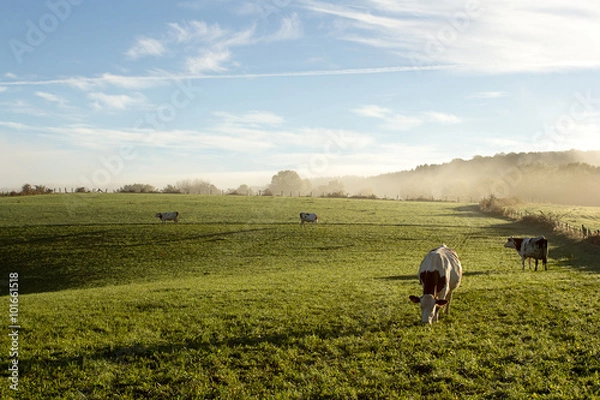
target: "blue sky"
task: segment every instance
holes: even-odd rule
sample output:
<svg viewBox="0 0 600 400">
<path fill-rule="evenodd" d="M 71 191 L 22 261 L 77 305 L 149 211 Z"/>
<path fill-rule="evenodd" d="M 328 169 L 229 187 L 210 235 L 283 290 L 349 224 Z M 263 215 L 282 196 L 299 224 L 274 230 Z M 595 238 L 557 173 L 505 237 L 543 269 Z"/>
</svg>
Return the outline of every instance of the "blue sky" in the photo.
<svg viewBox="0 0 600 400">
<path fill-rule="evenodd" d="M 25 1 L 4 0 L 0 6 L 0 153 L 1 157 L 0 189 L 19 188 L 24 182 L 52 186 L 116 188 L 129 183 L 148 183 L 160 188 L 184 179 L 204 179 L 221 188 L 266 184 L 278 170 L 293 169 L 305 178 L 351 175 L 368 176 L 481 155 L 527 151 L 600 149 L 600 78 L 600 4 L 596 0 L 502 1 L 455 0 L 434 2 L 381 0 L 336 2 L 315 0 L 199 1 L 134 0 L 114 1 L 70 0 Z"/>
</svg>

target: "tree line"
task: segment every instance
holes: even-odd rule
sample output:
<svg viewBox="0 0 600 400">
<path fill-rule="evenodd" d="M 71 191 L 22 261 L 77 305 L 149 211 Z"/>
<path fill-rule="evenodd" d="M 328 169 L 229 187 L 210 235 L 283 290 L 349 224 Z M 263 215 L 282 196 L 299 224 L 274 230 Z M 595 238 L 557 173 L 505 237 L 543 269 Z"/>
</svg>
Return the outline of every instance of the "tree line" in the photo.
<svg viewBox="0 0 600 400">
<path fill-rule="evenodd" d="M 302 179 L 296 171 L 290 170 L 283 170 L 272 176 L 271 182 L 266 187 L 259 189 L 254 189 L 248 185 L 243 184 L 234 189 L 232 188 L 225 190 L 220 189 L 214 185 L 207 181 L 199 179 L 190 179 L 177 182 L 173 185 L 168 185 L 162 189 L 158 189 L 151 185 L 147 184 L 135 184 L 125 185 L 118 189 L 117 192 L 130 193 L 166 193 L 199 194 L 207 195 L 216 194 L 241 195 L 248 196 L 254 195 L 275 196 L 308 196 L 313 194 L 313 189 L 331 196 L 346 196 L 342 183 L 334 180 L 328 184 L 319 186 L 314 188 L 309 179 Z"/>
<path fill-rule="evenodd" d="M 270 183 L 261 188 L 251 187 L 245 184 L 224 191 L 207 181 L 200 179 L 183 180 L 159 189 L 150 184 L 136 183 L 122 186 L 116 191 L 124 193 L 173 193 L 215 195 L 219 194 L 240 195 L 297 196 L 333 197 L 389 198 L 407 200 L 431 200 L 474 202 L 490 195 L 501 197 L 519 197 L 525 201 L 600 206 L 600 151 L 587 152 L 571 150 L 566 152 L 501 153 L 491 157 L 475 156 L 470 160 L 456 159 L 444 164 L 421 165 L 411 170 L 370 177 L 351 176 L 310 179 L 304 179 L 294 170 L 282 170 L 273 175 Z M 14 191 L 8 195 L 32 195 L 50 193 L 54 191 L 42 185 L 25 184 L 20 192 Z M 94 191 L 87 188 L 77 188 L 77 192 Z"/>
</svg>

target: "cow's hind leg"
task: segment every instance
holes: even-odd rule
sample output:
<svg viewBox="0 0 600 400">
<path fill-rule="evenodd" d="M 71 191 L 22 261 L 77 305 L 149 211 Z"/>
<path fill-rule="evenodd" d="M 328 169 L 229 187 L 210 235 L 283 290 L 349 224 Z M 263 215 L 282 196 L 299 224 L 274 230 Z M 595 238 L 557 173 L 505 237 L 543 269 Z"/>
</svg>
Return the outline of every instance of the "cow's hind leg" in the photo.
<svg viewBox="0 0 600 400">
<path fill-rule="evenodd" d="M 535 262 L 535 271 L 539 270 L 538 269 L 538 261 L 539 261 L 536 257 Z"/>
</svg>

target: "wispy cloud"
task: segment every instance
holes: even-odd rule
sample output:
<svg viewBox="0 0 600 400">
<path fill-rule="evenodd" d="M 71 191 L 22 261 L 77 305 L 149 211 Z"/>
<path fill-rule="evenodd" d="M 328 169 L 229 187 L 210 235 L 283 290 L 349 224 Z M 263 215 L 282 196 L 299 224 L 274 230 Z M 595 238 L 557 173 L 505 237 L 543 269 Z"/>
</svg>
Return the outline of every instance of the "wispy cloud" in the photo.
<svg viewBox="0 0 600 400">
<path fill-rule="evenodd" d="M 114 109 L 123 110 L 133 107 L 137 107 L 146 105 L 147 101 L 146 97 L 139 93 L 134 94 L 133 96 L 122 94 L 116 95 L 112 95 L 100 92 L 93 92 L 88 94 L 88 98 L 93 101 L 92 105 L 95 109 L 100 110 Z"/>
<path fill-rule="evenodd" d="M 201 129 L 161 129 L 109 128 L 83 123 L 66 124 L 61 126 L 40 126 L 8 121 L 0 121 L 0 127 L 43 137 L 49 141 L 56 141 L 84 149 L 107 151 L 126 144 L 135 148 L 150 148 L 162 150 L 174 150 L 197 151 L 212 150 L 250 154 L 264 153 L 266 151 L 281 155 L 296 152 L 309 156 L 316 152 L 335 151 L 325 146 L 334 146 L 336 151 L 341 147 L 346 151 L 363 148 L 373 143 L 369 135 L 358 132 L 322 128 L 288 127 L 283 117 L 268 111 L 255 110 L 237 114 L 226 112 L 214 112 L 215 121 Z M 114 103 L 117 99 L 105 99 Z M 272 153 L 264 156 L 271 157 Z"/>
<path fill-rule="evenodd" d="M 150 38 L 142 37 L 137 39 L 136 43 L 125 53 L 129 58 L 136 59 L 147 56 L 163 56 L 166 52 L 166 48 L 162 42 L 156 39 Z"/>
<path fill-rule="evenodd" d="M 306 0 L 303 4 L 306 9 L 335 19 L 329 28 L 338 38 L 388 50 L 417 65 L 447 64 L 460 66 L 464 70 L 498 73 L 530 71 L 552 71 L 565 69 L 600 68 L 600 48 L 594 44 L 600 40 L 600 27 L 597 23 L 600 13 L 598 3 L 591 0 L 578 1 L 558 0 L 543 5 L 533 0 L 514 2 L 467 2 L 455 0 L 422 4 L 413 1 L 399 3 L 386 0 L 372 0 L 369 8 L 361 8 L 318 1 Z"/>
<path fill-rule="evenodd" d="M 203 21 L 186 21 L 179 23 L 171 23 L 167 24 L 168 29 L 162 40 L 163 42 L 170 43 L 187 43 L 194 42 L 213 43 L 228 34 L 227 30 L 222 29 L 218 23 L 210 24 Z"/>
<path fill-rule="evenodd" d="M 358 115 L 381 120 L 380 127 L 387 130 L 394 130 L 405 131 L 413 129 L 427 123 L 436 123 L 446 125 L 457 124 L 463 121 L 456 115 L 434 111 L 418 112 L 410 114 L 398 113 L 386 108 L 376 105 L 366 105 L 350 110 Z"/>
<path fill-rule="evenodd" d="M 40 117 L 38 116 L 50 116 L 49 111 L 45 108 L 39 107 L 31 104 L 31 102 L 20 99 L 15 99 L 5 102 L 0 102 L 0 106 L 4 113 L 17 114 Z"/>
<path fill-rule="evenodd" d="M 137 38 L 136 42 L 125 52 L 129 58 L 134 59 L 151 56 L 158 57 L 171 54 L 184 58 L 183 68 L 187 73 L 197 74 L 209 72 L 223 72 L 229 70 L 229 66 L 233 61 L 233 55 L 232 48 L 253 45 L 260 42 L 271 42 L 298 39 L 301 35 L 302 31 L 300 19 L 296 13 L 289 16 L 281 18 L 279 29 L 272 32 L 267 31 L 259 35 L 256 31 L 256 23 L 244 29 L 234 30 L 222 28 L 219 24 L 209 24 L 204 21 L 195 21 L 173 22 L 166 25 L 166 29 L 153 37 L 145 36 Z"/>
<path fill-rule="evenodd" d="M 29 126 L 22 123 L 20 123 L 9 121 L 0 121 L 0 126 L 3 127 L 16 130 L 26 130 L 30 127 Z"/>
<path fill-rule="evenodd" d="M 35 94 L 35 95 L 49 102 L 55 103 L 59 105 L 60 106 L 66 106 L 68 102 L 66 99 L 60 96 L 51 93 L 38 91 Z"/>
<path fill-rule="evenodd" d="M 366 105 L 353 110 L 352 111 L 359 115 L 368 117 L 381 118 L 385 118 L 391 114 L 392 112 L 390 109 L 378 106 L 379 105 Z"/>
<path fill-rule="evenodd" d="M 193 74 L 196 74 L 208 72 L 217 72 L 224 71 L 227 69 L 224 65 L 227 61 L 231 59 L 231 53 L 227 50 L 224 49 L 220 50 L 207 50 L 198 56 L 186 58 L 186 70 Z"/>
<path fill-rule="evenodd" d="M 169 49 L 174 52 L 185 50 L 187 47 L 176 47 L 190 44 L 209 43 L 213 43 L 227 34 L 227 32 L 220 28 L 219 24 L 214 24 L 210 25 L 203 21 L 185 21 L 180 23 L 175 22 L 166 24 L 166 29 L 155 37 L 142 36 L 137 38 L 131 47 L 125 53 L 129 58 L 136 59 L 150 56 L 159 57 L 167 54 Z"/>
<path fill-rule="evenodd" d="M 429 121 L 436 122 L 446 125 L 458 124 L 458 123 L 462 122 L 461 118 L 455 115 L 446 113 L 438 112 L 425 112 L 424 115 L 425 119 Z"/>
<path fill-rule="evenodd" d="M 303 31 L 302 28 L 302 24 L 298 15 L 295 13 L 290 16 L 282 18 L 279 30 L 272 34 L 267 36 L 264 40 L 268 42 L 279 41 L 292 40 L 299 39 L 302 35 Z"/>
<path fill-rule="evenodd" d="M 173 54 L 177 56 L 183 56 L 185 70 L 190 73 L 219 72 L 227 70 L 225 65 L 231 58 L 230 46 L 243 45 L 248 43 L 253 34 L 253 28 L 236 32 L 229 31 L 220 27 L 217 23 L 211 24 L 201 21 L 169 22 L 163 32 L 153 37 L 146 36 L 138 38 L 134 44 L 127 50 L 126 54 L 133 59 L 151 56 L 159 57 L 168 54 Z"/>
</svg>

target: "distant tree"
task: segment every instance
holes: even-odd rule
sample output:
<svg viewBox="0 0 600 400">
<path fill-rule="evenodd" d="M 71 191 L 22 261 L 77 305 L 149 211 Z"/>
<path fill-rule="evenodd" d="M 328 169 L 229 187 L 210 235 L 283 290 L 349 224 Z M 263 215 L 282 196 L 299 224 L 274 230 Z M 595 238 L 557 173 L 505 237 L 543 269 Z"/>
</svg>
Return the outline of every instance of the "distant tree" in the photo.
<svg viewBox="0 0 600 400">
<path fill-rule="evenodd" d="M 375 194 L 373 189 L 369 187 L 365 188 L 360 189 L 358 193 L 353 196 L 353 197 L 364 198 L 377 198 L 377 196 Z"/>
<path fill-rule="evenodd" d="M 136 183 L 129 185 L 125 185 L 117 190 L 120 192 L 127 193 L 150 193 L 155 192 L 155 187 L 151 185 L 147 184 L 141 184 Z"/>
<path fill-rule="evenodd" d="M 163 193 L 181 193 L 180 189 L 174 186 L 169 184 L 164 188 L 162 190 Z"/>
<path fill-rule="evenodd" d="M 346 192 L 342 191 L 332 191 L 334 192 L 329 192 L 325 193 L 324 197 L 337 198 L 344 198 L 348 197 L 348 194 Z"/>
<path fill-rule="evenodd" d="M 31 185 L 26 183 L 22 187 L 21 194 L 24 195 L 29 195 L 33 194 L 33 189 Z"/>
<path fill-rule="evenodd" d="M 228 194 L 231 195 L 239 195 L 250 196 L 254 195 L 254 191 L 247 185 L 243 184 L 236 189 L 232 189 L 228 190 Z"/>
<path fill-rule="evenodd" d="M 287 196 L 291 193 L 295 193 L 306 194 L 310 192 L 312 186 L 309 180 L 304 180 L 299 176 L 297 172 L 290 170 L 283 171 L 280 171 L 272 177 L 271 183 L 268 188 L 276 195 L 282 193 Z"/>
<path fill-rule="evenodd" d="M 176 183 L 176 187 L 180 190 L 181 193 L 188 194 L 202 194 L 207 195 L 212 194 L 212 195 L 220 193 L 220 189 L 206 181 L 198 179 L 188 180 L 180 181 Z"/>
<path fill-rule="evenodd" d="M 329 181 L 327 185 L 321 185 L 317 187 L 316 192 L 317 190 L 317 195 L 321 195 L 325 197 L 347 197 L 347 193 L 345 192 L 344 185 L 342 181 L 336 179 L 336 180 Z"/>
<path fill-rule="evenodd" d="M 21 192 L 15 193 L 15 195 L 22 195 L 24 196 L 33 195 L 48 194 L 53 193 L 53 189 L 50 189 L 43 185 L 35 185 L 35 187 L 27 183 L 22 186 Z"/>
<path fill-rule="evenodd" d="M 35 193 L 37 194 L 52 193 L 53 191 L 53 190 L 43 185 L 35 185 Z"/>
</svg>

